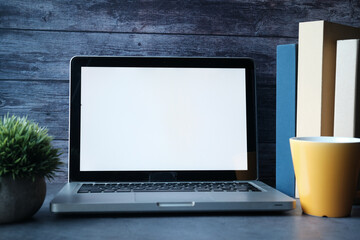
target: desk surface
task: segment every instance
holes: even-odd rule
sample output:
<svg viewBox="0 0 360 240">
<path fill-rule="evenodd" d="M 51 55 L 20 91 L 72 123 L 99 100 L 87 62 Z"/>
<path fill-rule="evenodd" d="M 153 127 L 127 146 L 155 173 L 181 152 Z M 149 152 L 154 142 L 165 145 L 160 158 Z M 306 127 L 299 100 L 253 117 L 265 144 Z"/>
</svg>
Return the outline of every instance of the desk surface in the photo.
<svg viewBox="0 0 360 240">
<path fill-rule="evenodd" d="M 253 213 L 221 214 L 183 214 L 121 215 L 60 217 L 53 215 L 49 212 L 49 202 L 64 184 L 48 184 L 47 196 L 41 209 L 29 220 L 21 223 L 0 225 L 0 239 L 49 239 L 53 240 L 58 239 L 144 239 L 217 239 L 309 239 L 360 239 L 360 206 L 354 206 L 350 218 L 322 218 L 310 216 L 303 214 L 298 200 L 296 209 L 281 214 Z"/>
</svg>

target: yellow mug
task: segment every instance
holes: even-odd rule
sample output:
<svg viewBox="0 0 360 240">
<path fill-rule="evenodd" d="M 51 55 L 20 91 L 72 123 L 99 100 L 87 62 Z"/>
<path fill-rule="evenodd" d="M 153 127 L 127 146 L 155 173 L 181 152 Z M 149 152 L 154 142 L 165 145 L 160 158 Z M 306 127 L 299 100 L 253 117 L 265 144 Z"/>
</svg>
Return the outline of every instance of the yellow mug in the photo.
<svg viewBox="0 0 360 240">
<path fill-rule="evenodd" d="M 311 215 L 323 217 L 345 217 L 351 215 L 352 204 L 356 194 L 356 188 L 360 167 L 360 139 L 356 138 L 326 137 L 295 137 L 290 139 L 290 144 L 298 190 L 302 209 L 304 213 Z"/>
</svg>

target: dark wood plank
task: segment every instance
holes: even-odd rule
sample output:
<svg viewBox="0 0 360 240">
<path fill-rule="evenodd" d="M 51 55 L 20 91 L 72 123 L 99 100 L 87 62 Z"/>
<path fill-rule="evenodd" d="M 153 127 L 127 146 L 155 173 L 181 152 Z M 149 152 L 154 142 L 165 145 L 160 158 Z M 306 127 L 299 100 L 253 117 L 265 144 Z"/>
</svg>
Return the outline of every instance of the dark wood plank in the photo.
<svg viewBox="0 0 360 240">
<path fill-rule="evenodd" d="M 33 121 L 38 122 L 40 126 L 47 127 L 50 135 L 57 139 L 68 140 L 68 109 L 69 99 L 68 82 L 64 81 L 0 81 L 0 116 L 3 116 L 8 113 L 17 115 L 18 116 L 26 116 Z"/>
<path fill-rule="evenodd" d="M 52 143 L 55 148 L 59 148 L 62 154 L 60 157 L 61 160 L 63 164 L 61 166 L 59 170 L 60 171 L 55 174 L 55 178 L 50 182 L 67 182 L 68 180 L 68 141 L 66 140 L 53 140 L 53 142 Z"/>
<path fill-rule="evenodd" d="M 276 86 L 259 86 L 257 89 L 257 118 L 258 134 L 259 138 L 258 139 L 260 143 L 274 143 L 276 139 Z"/>
<path fill-rule="evenodd" d="M 258 146 L 259 150 L 258 157 L 259 180 L 263 181 L 271 186 L 275 187 L 276 163 L 276 147 L 275 149 L 276 144 L 274 143 L 260 143 Z"/>
<path fill-rule="evenodd" d="M 162 35 L 152 34 L 87 33 L 67 32 L 54 32 L 11 30 L 1 30 L 0 35 L 0 79 L 64 80 L 68 79 L 69 60 L 75 55 L 105 55 L 134 56 L 138 55 L 145 56 L 198 56 L 221 57 L 253 57 L 257 67 L 257 79 L 260 84 L 273 85 L 275 81 L 274 77 L 276 48 L 276 44 L 295 43 L 298 39 L 279 38 L 241 37 L 219 36 Z"/>
<path fill-rule="evenodd" d="M 297 37 L 298 22 L 322 19 L 360 27 L 360 2 L 356 0 L 348 1 L 322 1 L 300 0 L 288 1 L 280 0 L 270 1 L 256 0 L 252 1 L 246 0 L 238 1 L 228 0 L 206 1 L 186 1 L 176 0 L 166 1 L 162 0 L 152 1 L 119 1 L 105 0 L 91 1 L 35 0 L 31 1 L 14 0 L 10 1 L 1 1 L 0 6 L 0 28 L 34 29 L 51 30 L 117 32 L 140 33 L 202 34 L 250 36 L 268 36 Z"/>
</svg>

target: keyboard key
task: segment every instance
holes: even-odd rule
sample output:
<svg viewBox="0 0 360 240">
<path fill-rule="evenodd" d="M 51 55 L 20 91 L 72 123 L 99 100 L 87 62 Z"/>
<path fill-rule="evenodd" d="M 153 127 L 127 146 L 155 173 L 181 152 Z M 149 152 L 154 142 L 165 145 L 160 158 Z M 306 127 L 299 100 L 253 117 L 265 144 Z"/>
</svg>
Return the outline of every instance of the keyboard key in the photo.
<svg viewBox="0 0 360 240">
<path fill-rule="evenodd" d="M 117 189 L 116 192 L 131 192 L 131 189 Z"/>
<path fill-rule="evenodd" d="M 83 190 L 79 189 L 78 192 L 79 193 L 89 193 L 90 190 Z"/>
<path fill-rule="evenodd" d="M 102 192 L 107 193 L 112 193 L 116 191 L 112 189 L 111 189 L 107 189 Z"/>
<path fill-rule="evenodd" d="M 89 191 L 91 192 L 89 193 L 100 193 L 103 191 L 98 189 L 93 189 Z"/>
</svg>

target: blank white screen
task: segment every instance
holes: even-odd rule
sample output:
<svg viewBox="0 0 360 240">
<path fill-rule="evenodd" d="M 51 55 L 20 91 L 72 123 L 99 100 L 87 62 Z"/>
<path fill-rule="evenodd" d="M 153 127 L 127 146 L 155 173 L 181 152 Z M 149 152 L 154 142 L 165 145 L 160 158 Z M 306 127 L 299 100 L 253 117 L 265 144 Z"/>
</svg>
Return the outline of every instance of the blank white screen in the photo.
<svg viewBox="0 0 360 240">
<path fill-rule="evenodd" d="M 247 170 L 245 69 L 209 68 L 137 68 L 103 67 L 81 67 L 81 130 L 80 153 L 80 171 L 141 171 L 164 170 Z"/>
</svg>

